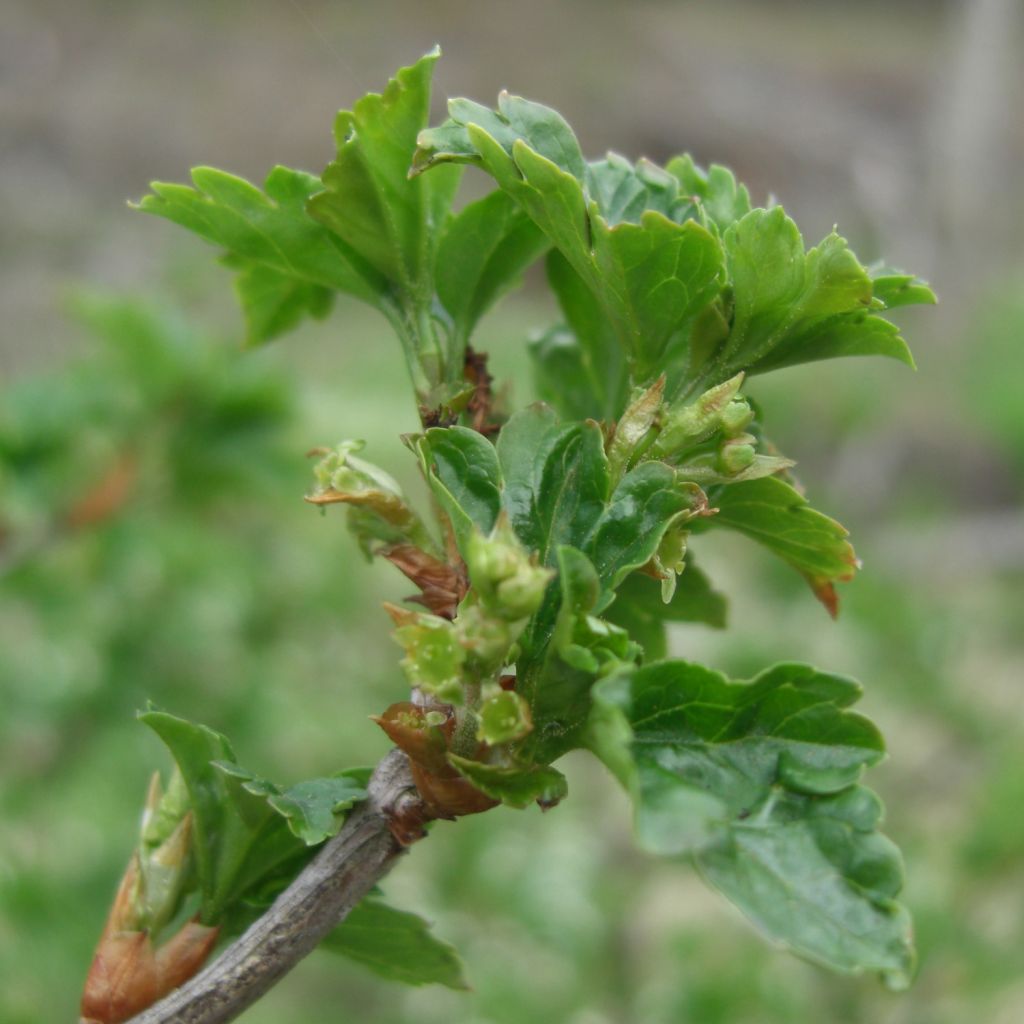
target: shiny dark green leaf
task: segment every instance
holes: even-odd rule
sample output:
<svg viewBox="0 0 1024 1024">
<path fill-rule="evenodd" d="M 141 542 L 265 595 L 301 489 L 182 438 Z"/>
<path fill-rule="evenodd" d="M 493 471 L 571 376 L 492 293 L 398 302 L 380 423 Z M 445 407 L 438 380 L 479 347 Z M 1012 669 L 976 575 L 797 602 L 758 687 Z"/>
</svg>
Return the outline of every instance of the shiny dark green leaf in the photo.
<svg viewBox="0 0 1024 1024">
<path fill-rule="evenodd" d="M 525 547 L 537 553 L 542 564 L 555 566 L 557 546 L 565 544 L 581 547 L 602 513 L 608 496 L 609 477 L 600 428 L 593 422 L 560 424 L 554 412 L 545 406 L 535 405 L 514 415 L 503 428 L 496 445 L 504 484 L 502 502 L 514 530 Z"/>
<path fill-rule="evenodd" d="M 665 532 L 682 517 L 699 506 L 703 498 L 700 488 L 681 479 L 677 471 L 660 462 L 647 462 L 628 472 L 614 489 L 605 508 L 582 546 L 592 560 L 604 585 L 613 590 L 633 570 L 647 563 L 657 551 Z"/>
<path fill-rule="evenodd" d="M 501 475 L 494 445 L 479 433 L 470 429 L 456 426 L 449 428 L 431 428 L 418 440 L 418 447 L 433 493 L 450 518 L 461 548 L 467 544 L 474 529 L 488 535 L 493 528 L 501 507 Z"/>
</svg>

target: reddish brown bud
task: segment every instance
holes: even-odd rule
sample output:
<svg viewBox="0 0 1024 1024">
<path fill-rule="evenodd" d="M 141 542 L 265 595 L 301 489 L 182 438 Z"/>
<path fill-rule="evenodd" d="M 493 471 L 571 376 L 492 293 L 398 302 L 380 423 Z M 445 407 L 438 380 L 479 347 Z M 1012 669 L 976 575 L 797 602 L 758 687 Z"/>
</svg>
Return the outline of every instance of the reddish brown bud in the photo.
<svg viewBox="0 0 1024 1024">
<path fill-rule="evenodd" d="M 396 544 L 381 550 L 381 554 L 390 561 L 408 578 L 420 588 L 421 594 L 409 599 L 427 607 L 432 613 L 450 620 L 454 619 L 459 604 L 465 595 L 468 585 L 461 566 L 457 569 L 411 544 Z"/>
</svg>

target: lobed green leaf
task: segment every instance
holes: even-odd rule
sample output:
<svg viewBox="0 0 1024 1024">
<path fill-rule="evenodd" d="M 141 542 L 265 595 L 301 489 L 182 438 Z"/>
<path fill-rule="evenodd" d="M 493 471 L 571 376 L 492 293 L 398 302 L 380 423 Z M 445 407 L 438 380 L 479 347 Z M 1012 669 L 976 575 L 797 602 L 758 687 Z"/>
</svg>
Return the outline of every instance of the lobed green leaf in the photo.
<svg viewBox="0 0 1024 1024">
<path fill-rule="evenodd" d="M 436 49 L 411 66 L 401 68 L 390 81 L 382 94 L 370 93 L 361 98 L 350 111 L 339 111 L 334 127 L 337 155 L 323 173 L 323 190 L 309 200 L 309 214 L 332 231 L 384 277 L 408 296 L 423 295 L 425 287 L 429 292 L 436 242 L 458 184 L 459 174 L 456 168 L 442 168 L 434 181 L 420 178 L 410 181 L 407 172 L 416 137 L 428 122 L 432 73 L 440 52 Z"/>
<path fill-rule="evenodd" d="M 431 935 L 429 923 L 417 915 L 393 908 L 373 897 L 367 897 L 352 910 L 343 922 L 323 939 L 318 948 L 342 955 L 366 967 L 385 979 L 415 986 L 438 984 L 456 990 L 469 989 L 464 973 L 464 966 L 453 946 Z"/>
<path fill-rule="evenodd" d="M 914 963 L 908 914 L 895 900 L 902 883 L 902 863 L 894 846 L 876 831 L 882 810 L 876 796 L 856 783 L 863 769 L 881 759 L 884 748 L 878 732 L 868 720 L 848 710 L 861 693 L 854 681 L 797 664 L 780 664 L 747 683 L 731 682 L 719 673 L 686 662 L 668 661 L 615 675 L 595 686 L 590 733 L 592 747 L 631 791 L 635 806 L 637 835 L 642 846 L 659 854 L 692 853 L 705 876 L 771 937 L 799 953 L 843 971 L 878 970 L 893 984 L 905 984 Z"/>
<path fill-rule="evenodd" d="M 154 181 L 151 192 L 138 203 L 139 210 L 169 219 L 228 251 L 228 264 L 242 271 L 241 295 L 254 340 L 266 340 L 268 323 L 272 330 L 298 318 L 298 308 L 322 313 L 324 301 L 317 289 L 346 292 L 377 306 L 382 300 L 385 282 L 345 241 L 314 220 L 307 212 L 308 198 L 322 189 L 322 181 L 311 175 L 279 166 L 270 171 L 262 191 L 242 178 L 205 166 L 192 170 L 193 187 Z M 284 301 L 281 294 L 291 291 L 291 300 Z M 254 266 L 264 270 L 253 279 Z"/>
<path fill-rule="evenodd" d="M 851 580 L 860 564 L 847 538 L 848 533 L 841 524 L 810 507 L 806 499 L 789 484 L 777 477 L 766 477 L 730 485 L 711 491 L 709 496 L 717 514 L 699 525 L 709 524 L 713 528 L 720 526 L 740 532 L 768 548 L 806 577 L 815 593 L 834 616 L 837 608 L 833 583 Z"/>
<path fill-rule="evenodd" d="M 291 831 L 308 846 L 318 845 L 337 832 L 344 820 L 344 813 L 356 803 L 366 798 L 371 769 L 350 769 L 331 777 L 306 780 L 284 789 L 254 774 L 233 761 L 214 761 L 214 767 L 229 776 L 239 779 L 247 792 L 266 799 L 268 805 L 285 819 Z"/>
</svg>

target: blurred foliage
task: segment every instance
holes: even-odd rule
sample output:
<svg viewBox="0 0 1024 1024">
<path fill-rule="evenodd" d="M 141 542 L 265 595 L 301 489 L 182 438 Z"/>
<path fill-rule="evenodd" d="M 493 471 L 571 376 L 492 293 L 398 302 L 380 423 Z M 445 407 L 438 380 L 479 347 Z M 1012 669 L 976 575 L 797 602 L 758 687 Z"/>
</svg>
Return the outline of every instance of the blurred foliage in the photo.
<svg viewBox="0 0 1024 1024">
<path fill-rule="evenodd" d="M 378 757 L 387 743 L 365 719 L 405 690 L 379 600 L 404 595 L 407 584 L 388 566 L 367 566 L 336 516 L 322 517 L 300 500 L 311 479 L 302 452 L 324 436 L 363 428 L 388 469 L 400 474 L 401 449 L 376 438 L 413 414 L 399 405 L 401 362 L 347 306 L 341 331 L 360 344 L 321 359 L 330 327 L 309 329 L 291 342 L 289 365 L 343 365 L 338 371 L 305 373 L 301 388 L 274 349 L 248 354 L 191 330 L 165 309 L 94 298 L 78 301 L 78 314 L 97 336 L 96 352 L 58 374 L 17 383 L 0 401 L 0 810 L 4 821 L 0 883 L 0 1020 L 70 1020 L 95 937 L 133 838 L 148 775 L 167 758 L 133 714 L 149 700 L 230 733 L 243 763 L 284 783 Z M 670 646 L 740 677 L 776 657 L 816 660 L 866 681 L 868 711 L 901 745 L 876 778 L 888 805 L 888 830 L 906 850 L 922 965 L 916 986 L 906 996 L 887 995 L 872 980 L 840 979 L 769 949 L 693 876 L 632 850 L 625 797 L 584 758 L 570 757 L 564 766 L 575 798 L 548 815 L 507 810 L 439 826 L 383 886 L 389 898 L 434 920 L 436 933 L 462 950 L 473 993 L 401 988 L 319 953 L 245 1016 L 255 1024 L 282 1020 L 500 1024 L 885 1022 L 947 1024 L 973 1019 L 1009 1024 L 1024 1016 L 1019 967 L 1024 914 L 1019 638 L 1024 632 L 1024 577 L 1020 555 L 986 563 L 972 516 L 993 511 L 948 483 L 949 466 L 916 457 L 915 442 L 954 416 L 973 431 L 958 459 L 1003 443 L 1022 418 L 1009 397 L 991 420 L 1003 364 L 983 340 L 971 385 L 958 394 L 928 371 L 913 381 L 922 398 L 906 404 L 907 382 L 812 367 L 783 404 L 766 384 L 756 397 L 772 408 L 778 440 L 833 484 L 828 507 L 853 507 L 850 524 L 866 567 L 834 627 L 791 574 L 765 557 L 728 558 L 743 538 L 701 537 L 698 558 L 732 600 L 742 633 L 675 626 Z M 535 313 L 527 304 L 487 320 L 497 369 L 522 375 L 521 347 L 508 344 Z M 870 485 L 888 463 L 872 445 L 872 426 L 884 420 L 905 450 L 873 505 Z M 1019 444 L 993 465 L 1019 494 Z M 931 545 L 915 517 L 923 505 L 940 529 Z"/>
</svg>

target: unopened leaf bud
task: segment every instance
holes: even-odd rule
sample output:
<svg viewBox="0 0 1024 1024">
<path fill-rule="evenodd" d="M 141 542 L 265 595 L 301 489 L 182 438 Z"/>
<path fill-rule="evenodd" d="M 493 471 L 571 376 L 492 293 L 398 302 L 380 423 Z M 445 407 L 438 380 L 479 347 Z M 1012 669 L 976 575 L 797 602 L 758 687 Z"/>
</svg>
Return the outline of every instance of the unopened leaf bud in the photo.
<svg viewBox="0 0 1024 1024">
<path fill-rule="evenodd" d="M 192 826 L 192 814 L 188 813 L 184 816 L 170 836 L 159 846 L 152 850 L 143 852 L 140 858 L 142 882 L 142 906 L 146 927 L 153 932 L 158 931 L 176 914 L 189 869 L 189 857 L 191 850 Z"/>
<path fill-rule="evenodd" d="M 730 438 L 744 432 L 754 418 L 754 413 L 746 399 L 741 396 L 736 396 L 723 410 L 720 418 L 722 430 Z"/>
<path fill-rule="evenodd" d="M 737 474 L 750 467 L 755 461 L 756 451 L 747 434 L 725 442 L 722 446 L 719 453 L 719 465 L 723 473 L 731 475 Z"/>
<path fill-rule="evenodd" d="M 723 383 L 708 390 L 693 402 L 685 405 L 669 408 L 663 428 L 652 448 L 652 454 L 656 457 L 665 457 L 705 440 L 722 426 L 722 414 L 734 400 L 743 380 L 743 374 L 739 373 Z"/>
</svg>

